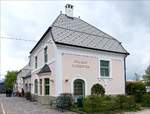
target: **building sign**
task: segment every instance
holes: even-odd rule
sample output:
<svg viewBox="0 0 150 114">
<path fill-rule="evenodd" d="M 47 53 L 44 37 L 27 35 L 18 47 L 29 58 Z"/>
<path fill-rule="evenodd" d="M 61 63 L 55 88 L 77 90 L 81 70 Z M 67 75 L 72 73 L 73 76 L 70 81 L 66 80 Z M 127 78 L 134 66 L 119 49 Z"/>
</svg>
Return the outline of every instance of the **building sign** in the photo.
<svg viewBox="0 0 150 114">
<path fill-rule="evenodd" d="M 89 64 L 88 61 L 80 60 L 74 60 L 72 64 L 72 67 L 75 68 L 89 68 L 91 67 L 87 64 Z"/>
</svg>

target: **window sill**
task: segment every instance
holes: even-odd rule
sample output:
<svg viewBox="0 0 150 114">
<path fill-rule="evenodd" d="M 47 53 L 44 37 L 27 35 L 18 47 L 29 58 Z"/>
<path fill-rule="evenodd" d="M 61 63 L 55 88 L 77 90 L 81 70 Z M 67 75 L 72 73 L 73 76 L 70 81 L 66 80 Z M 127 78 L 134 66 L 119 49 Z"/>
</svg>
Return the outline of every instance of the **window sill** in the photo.
<svg viewBox="0 0 150 114">
<path fill-rule="evenodd" d="M 97 79 L 112 79 L 112 77 L 103 77 L 101 76 Z"/>
</svg>

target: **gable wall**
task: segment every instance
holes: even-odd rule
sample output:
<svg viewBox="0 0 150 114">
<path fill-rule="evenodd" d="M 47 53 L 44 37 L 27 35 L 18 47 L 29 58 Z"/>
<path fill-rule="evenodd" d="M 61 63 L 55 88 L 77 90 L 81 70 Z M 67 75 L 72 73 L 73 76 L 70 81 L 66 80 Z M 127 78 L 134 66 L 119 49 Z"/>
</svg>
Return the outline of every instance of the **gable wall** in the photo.
<svg viewBox="0 0 150 114">
<path fill-rule="evenodd" d="M 59 58 L 59 65 L 58 69 L 60 73 L 59 72 L 58 78 L 60 79 L 58 85 L 56 86 L 59 86 L 61 88 L 59 93 L 66 92 L 73 93 L 73 81 L 78 78 L 78 79 L 82 79 L 85 80 L 86 86 L 85 94 L 88 95 L 90 95 L 91 91 L 91 86 L 92 88 L 93 84 L 98 83 L 102 84 L 105 88 L 106 92 L 106 94 L 125 94 L 124 71 L 124 59 L 125 55 L 111 53 L 109 52 L 104 52 L 92 50 L 85 49 L 73 47 L 69 47 L 60 45 L 56 45 L 58 46 L 58 51 L 59 55 L 58 60 Z M 100 76 L 100 60 L 109 60 L 110 62 L 110 78 L 105 79 L 101 77 Z M 78 63 L 76 64 L 75 62 L 76 60 L 82 62 L 84 63 L 82 64 Z M 67 82 L 65 81 L 68 80 Z"/>
<path fill-rule="evenodd" d="M 39 78 L 40 78 L 37 74 L 40 70 L 45 64 L 44 60 L 44 49 L 47 45 L 48 49 L 48 62 L 46 64 L 48 64 L 52 72 L 51 74 L 46 77 L 49 77 L 51 79 L 56 80 L 54 79 L 55 75 L 55 65 L 54 60 L 55 62 L 55 56 L 56 48 L 55 44 L 52 39 L 51 33 L 49 32 L 48 32 L 44 39 L 43 39 L 31 54 L 30 57 L 31 71 L 32 76 L 31 77 L 31 81 L 32 85 L 31 90 L 32 94 L 34 94 L 34 80 L 37 79 L 38 79 L 38 83 L 39 82 Z M 35 68 L 35 56 L 39 57 L 38 58 L 37 63 L 37 68 Z M 55 95 L 55 89 L 51 89 L 53 90 L 50 90 L 50 95 Z M 51 83 L 50 81 L 50 86 L 51 88 L 55 88 L 55 87 L 54 83 Z M 40 88 L 38 85 L 38 95 L 40 91 Z M 43 82 L 44 84 L 44 81 Z"/>
</svg>

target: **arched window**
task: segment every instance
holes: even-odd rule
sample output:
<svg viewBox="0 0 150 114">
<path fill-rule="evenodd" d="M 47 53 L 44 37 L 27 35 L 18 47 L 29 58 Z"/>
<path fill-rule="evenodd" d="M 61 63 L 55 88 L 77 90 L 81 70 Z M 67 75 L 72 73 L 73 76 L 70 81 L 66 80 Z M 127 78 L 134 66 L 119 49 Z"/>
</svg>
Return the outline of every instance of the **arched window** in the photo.
<svg viewBox="0 0 150 114">
<path fill-rule="evenodd" d="M 76 79 L 74 82 L 74 95 L 76 96 L 80 96 L 80 95 L 84 96 L 85 94 L 85 84 L 84 80 L 80 79 Z"/>
<path fill-rule="evenodd" d="M 38 93 L 38 80 L 36 79 L 35 78 L 34 85 L 35 89 L 34 87 L 35 90 L 34 90 L 37 95 Z"/>
</svg>

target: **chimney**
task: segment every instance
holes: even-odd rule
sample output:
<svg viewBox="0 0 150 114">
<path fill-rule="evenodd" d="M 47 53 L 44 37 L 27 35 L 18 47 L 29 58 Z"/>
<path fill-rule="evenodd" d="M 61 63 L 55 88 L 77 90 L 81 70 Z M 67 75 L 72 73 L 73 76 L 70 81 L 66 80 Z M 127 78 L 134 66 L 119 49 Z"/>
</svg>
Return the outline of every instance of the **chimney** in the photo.
<svg viewBox="0 0 150 114">
<path fill-rule="evenodd" d="M 67 16 L 72 17 L 73 17 L 73 5 L 69 4 L 66 4 L 65 8 L 65 12 Z"/>
</svg>

